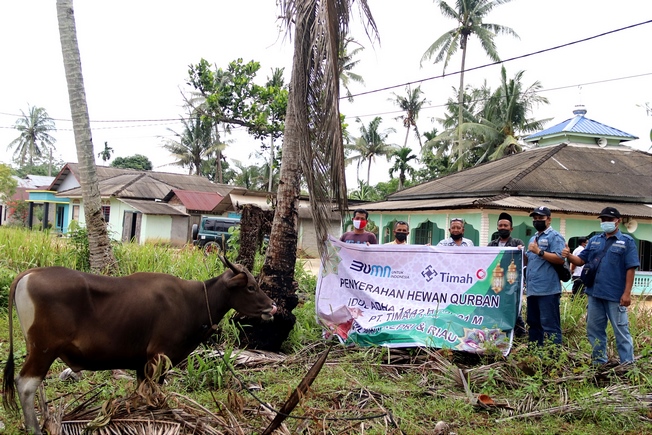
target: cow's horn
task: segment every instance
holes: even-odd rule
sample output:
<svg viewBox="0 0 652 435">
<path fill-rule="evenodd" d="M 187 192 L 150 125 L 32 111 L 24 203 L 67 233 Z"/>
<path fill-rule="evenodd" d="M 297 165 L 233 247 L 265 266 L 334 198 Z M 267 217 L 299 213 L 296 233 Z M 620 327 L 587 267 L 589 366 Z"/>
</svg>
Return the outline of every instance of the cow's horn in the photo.
<svg viewBox="0 0 652 435">
<path fill-rule="evenodd" d="M 229 261 L 226 256 L 219 255 L 220 258 L 224 265 L 229 268 L 236 274 L 241 273 L 241 271 L 236 268 L 234 264 Z"/>
</svg>

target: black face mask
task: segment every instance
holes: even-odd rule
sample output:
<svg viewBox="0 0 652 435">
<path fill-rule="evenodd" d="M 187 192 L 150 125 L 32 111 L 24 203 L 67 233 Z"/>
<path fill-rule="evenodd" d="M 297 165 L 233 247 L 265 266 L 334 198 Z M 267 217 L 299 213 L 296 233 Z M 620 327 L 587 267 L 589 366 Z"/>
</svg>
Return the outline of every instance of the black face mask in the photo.
<svg viewBox="0 0 652 435">
<path fill-rule="evenodd" d="M 509 237 L 511 233 L 511 231 L 506 229 L 500 229 L 499 228 L 498 233 L 501 239 L 505 239 Z"/>
<path fill-rule="evenodd" d="M 397 241 L 401 242 L 405 242 L 407 238 L 408 234 L 406 233 L 395 233 L 395 237 Z"/>
<path fill-rule="evenodd" d="M 545 230 L 546 228 L 546 221 L 533 221 L 533 225 L 536 230 L 540 232 Z"/>
<path fill-rule="evenodd" d="M 451 238 L 456 241 L 461 239 L 463 238 L 463 234 L 451 234 Z"/>
</svg>

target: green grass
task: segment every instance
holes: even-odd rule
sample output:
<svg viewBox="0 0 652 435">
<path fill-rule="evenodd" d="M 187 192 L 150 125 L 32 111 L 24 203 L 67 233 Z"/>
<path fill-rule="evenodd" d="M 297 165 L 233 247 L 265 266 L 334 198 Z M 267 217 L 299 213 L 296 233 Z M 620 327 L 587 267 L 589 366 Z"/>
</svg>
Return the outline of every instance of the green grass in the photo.
<svg viewBox="0 0 652 435">
<path fill-rule="evenodd" d="M 324 434 L 432 434 L 438 421 L 446 421 L 455 434 L 652 434 L 652 333 L 651 315 L 639 300 L 634 303 L 630 315 L 630 327 L 634 335 L 636 355 L 640 357 L 635 368 L 625 373 L 596 371 L 590 364 L 590 349 L 585 334 L 585 300 L 563 297 L 562 302 L 562 321 L 564 344 L 561 348 L 531 348 L 524 342 L 516 342 L 510 356 L 493 355 L 481 356 L 428 349 L 347 348 L 335 343 L 325 364 L 307 394 L 303 395 L 292 415 L 308 417 L 312 420 L 288 419 L 285 423 L 291 433 Z M 303 270 L 299 259 L 296 272 L 301 302 L 294 312 L 298 321 L 284 347 L 284 361 L 233 367 L 213 352 L 217 347 L 227 355 L 239 353 L 238 332 L 226 315 L 217 338 L 168 374 L 163 391 L 169 394 L 174 392 L 193 399 L 212 412 L 220 415 L 227 410 L 235 415 L 245 434 L 260 433 L 270 421 L 260 413 L 261 401 L 278 410 L 329 344 L 324 341 L 315 319 L 315 277 Z M 33 266 L 61 265 L 74 268 L 79 265 L 83 244 L 37 232 L 0 228 L 0 287 L 0 358 L 5 359 L 8 346 L 7 315 L 7 293 L 10 282 L 17 273 Z M 203 280 L 222 272 L 223 267 L 216 257 L 207 257 L 192 247 L 174 249 L 158 245 L 115 245 L 120 275 L 140 271 L 161 271 L 189 279 Z M 79 382 L 60 381 L 58 375 L 66 366 L 56 361 L 44 383 L 50 408 L 64 403 L 71 407 L 86 392 L 98 393 L 95 404 L 130 395 L 136 387 L 134 380 L 114 379 L 109 372 L 86 372 Z M 2 408 L 0 418 L 8 435 L 20 434 L 21 416 L 6 413 Z M 14 328 L 15 361 L 19 369 L 26 352 L 20 329 Z M 473 403 L 480 393 L 490 396 L 497 405 L 484 408 Z M 460 369 L 469 386 L 470 398 L 461 381 Z M 613 337 L 609 334 L 609 353 L 615 355 Z M 506 419 L 529 412 L 539 413 L 523 418 Z M 260 270 L 263 258 L 257 258 L 255 269 Z"/>
</svg>

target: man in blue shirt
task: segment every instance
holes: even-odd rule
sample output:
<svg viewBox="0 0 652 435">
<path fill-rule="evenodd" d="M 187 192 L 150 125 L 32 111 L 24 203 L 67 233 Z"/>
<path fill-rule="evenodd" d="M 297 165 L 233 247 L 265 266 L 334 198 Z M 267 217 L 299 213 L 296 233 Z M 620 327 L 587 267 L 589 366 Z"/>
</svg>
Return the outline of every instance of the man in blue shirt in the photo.
<svg viewBox="0 0 652 435">
<path fill-rule="evenodd" d="M 593 349 L 592 360 L 595 365 L 607 363 L 607 319 L 611 324 L 613 329 L 621 365 L 634 362 L 633 343 L 628 324 L 627 308 L 631 303 L 631 292 L 636 268 L 640 266 L 636 243 L 632 237 L 621 233 L 618 226 L 621 221 L 621 215 L 618 210 L 612 207 L 605 207 L 598 217 L 601 221 L 601 227 L 604 232 L 591 238 L 587 246 L 578 256 L 571 254 L 567 245 L 561 254 L 577 266 L 593 267 L 596 271 L 594 282 L 585 289 L 588 299 L 587 326 L 587 335 Z"/>
<path fill-rule="evenodd" d="M 524 262 L 527 266 L 526 280 L 527 298 L 527 323 L 529 327 L 529 342 L 535 342 L 541 346 L 547 340 L 551 340 L 553 344 L 561 345 L 562 339 L 560 312 L 561 283 L 553 264 L 564 264 L 564 259 L 560 256 L 565 245 L 565 239 L 550 226 L 551 222 L 551 212 L 549 208 L 542 206 L 534 209 L 530 216 L 533 220 L 533 225 L 538 232 L 529 241 L 527 251 L 524 256 Z"/>
</svg>

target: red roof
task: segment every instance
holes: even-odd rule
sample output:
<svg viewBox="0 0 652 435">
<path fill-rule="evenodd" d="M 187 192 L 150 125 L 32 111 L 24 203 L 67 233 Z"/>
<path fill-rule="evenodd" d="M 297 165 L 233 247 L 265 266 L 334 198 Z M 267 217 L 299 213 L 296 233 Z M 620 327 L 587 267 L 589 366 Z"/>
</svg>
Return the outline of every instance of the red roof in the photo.
<svg viewBox="0 0 652 435">
<path fill-rule="evenodd" d="M 211 212 L 222 200 L 224 197 L 216 193 L 173 189 L 173 191 L 187 210 Z"/>
</svg>

